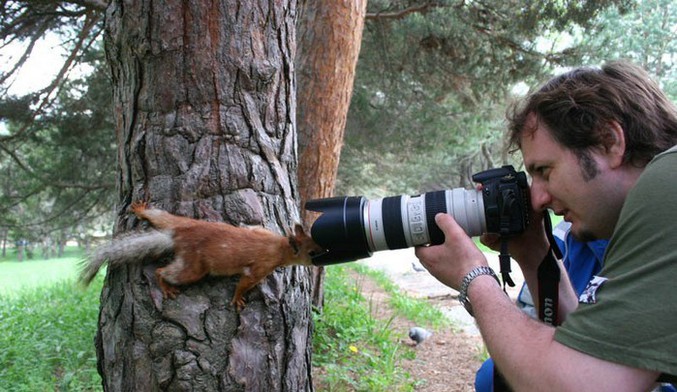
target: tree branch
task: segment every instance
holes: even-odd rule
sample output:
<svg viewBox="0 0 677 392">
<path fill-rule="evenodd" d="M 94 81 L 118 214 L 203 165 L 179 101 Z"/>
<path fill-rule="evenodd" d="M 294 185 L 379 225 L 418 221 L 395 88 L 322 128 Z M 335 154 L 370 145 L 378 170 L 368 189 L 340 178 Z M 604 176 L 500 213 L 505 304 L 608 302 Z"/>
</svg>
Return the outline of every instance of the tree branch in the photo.
<svg viewBox="0 0 677 392">
<path fill-rule="evenodd" d="M 428 9 L 442 6 L 436 1 L 432 1 L 423 4 L 410 7 L 403 10 L 396 11 L 392 12 L 387 12 L 367 13 L 364 18 L 368 20 L 391 19 L 402 19 L 408 15 L 414 13 L 425 13 Z"/>
<path fill-rule="evenodd" d="M 108 6 L 109 1 L 103 0 L 72 0 L 68 3 L 79 5 L 89 9 L 100 11 L 105 11 Z"/>
<path fill-rule="evenodd" d="M 12 140 L 17 139 L 26 133 L 35 120 L 52 102 L 55 97 L 52 93 L 61 88 L 66 79 L 68 73 L 72 67 L 84 46 L 88 46 L 94 41 L 98 33 L 93 37 L 87 45 L 84 44 L 91 32 L 96 25 L 100 18 L 89 11 L 83 27 L 78 36 L 78 41 L 59 71 L 52 83 L 40 92 L 40 95 L 44 95 L 38 107 L 34 110 L 30 120 L 16 132 L 7 136 L 0 137 L 0 143 L 4 143 Z"/>
<path fill-rule="evenodd" d="M 57 188 L 81 189 L 89 191 L 103 189 L 110 189 L 114 188 L 114 184 L 110 183 L 103 183 L 91 185 L 76 183 L 70 183 L 58 181 L 53 181 L 43 177 L 34 172 L 31 168 L 27 166 L 15 152 L 7 148 L 4 144 L 0 143 L 0 150 L 7 154 L 17 165 L 17 166 L 31 177 L 36 179 L 45 185 Z"/>
<path fill-rule="evenodd" d="M 29 43 L 19 59 L 16 62 L 12 68 L 6 72 L 0 75 L 0 85 L 6 83 L 4 82 L 22 67 L 27 60 L 32 52 L 35 45 L 39 38 L 46 32 L 47 28 L 46 26 L 41 26 L 39 30 L 35 31 L 37 32 L 31 36 Z"/>
<path fill-rule="evenodd" d="M 42 229 L 46 229 L 50 226 L 48 224 L 56 221 L 70 211 L 74 211 L 78 214 L 70 221 L 80 222 L 84 220 L 96 207 L 99 203 L 99 196 L 87 206 L 83 207 L 81 202 L 91 191 L 86 191 L 58 211 L 50 214 L 44 214 L 48 216 L 41 220 L 37 221 L 5 224 L 4 227 L 11 229 L 15 229 L 35 227 L 39 227 Z M 46 234 L 56 231 L 73 227 L 72 222 L 68 222 L 57 226 L 45 231 Z"/>
</svg>

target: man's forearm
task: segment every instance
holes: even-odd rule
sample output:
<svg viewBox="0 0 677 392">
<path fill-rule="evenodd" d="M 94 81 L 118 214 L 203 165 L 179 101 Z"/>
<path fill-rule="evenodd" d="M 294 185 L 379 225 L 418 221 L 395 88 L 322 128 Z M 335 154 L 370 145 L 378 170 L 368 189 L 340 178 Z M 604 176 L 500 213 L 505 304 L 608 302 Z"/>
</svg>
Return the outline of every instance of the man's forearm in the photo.
<svg viewBox="0 0 677 392">
<path fill-rule="evenodd" d="M 657 376 L 656 372 L 633 368 L 601 360 L 564 346 L 554 340 L 555 328 L 530 318 L 516 307 L 504 293 L 491 276 L 484 275 L 475 279 L 468 289 L 468 296 L 473 306 L 475 317 L 485 343 L 498 368 L 514 390 L 524 391 L 539 390 L 557 391 L 588 390 L 631 391 L 648 390 Z"/>
</svg>

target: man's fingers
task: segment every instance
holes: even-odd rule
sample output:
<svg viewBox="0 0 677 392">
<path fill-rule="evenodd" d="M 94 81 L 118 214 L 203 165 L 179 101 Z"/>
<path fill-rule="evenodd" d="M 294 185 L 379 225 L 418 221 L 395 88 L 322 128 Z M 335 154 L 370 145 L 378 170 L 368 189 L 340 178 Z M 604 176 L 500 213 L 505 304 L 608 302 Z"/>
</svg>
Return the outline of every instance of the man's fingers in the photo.
<svg viewBox="0 0 677 392">
<path fill-rule="evenodd" d="M 435 217 L 435 221 L 439 228 L 445 234 L 445 238 L 452 234 L 457 230 L 462 230 L 458 224 L 451 215 L 444 213 L 438 213 Z"/>
</svg>

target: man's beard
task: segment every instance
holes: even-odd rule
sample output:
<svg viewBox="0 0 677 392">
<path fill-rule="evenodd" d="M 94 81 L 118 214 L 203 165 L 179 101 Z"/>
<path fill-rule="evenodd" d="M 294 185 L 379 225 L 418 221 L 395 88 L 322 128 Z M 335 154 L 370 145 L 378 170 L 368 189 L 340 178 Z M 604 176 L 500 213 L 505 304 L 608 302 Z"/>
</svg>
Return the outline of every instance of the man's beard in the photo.
<svg viewBox="0 0 677 392">
<path fill-rule="evenodd" d="M 597 240 L 599 238 L 589 230 L 588 230 L 584 228 L 583 229 L 574 231 L 572 230 L 571 234 L 578 240 L 582 242 L 588 242 Z"/>
</svg>

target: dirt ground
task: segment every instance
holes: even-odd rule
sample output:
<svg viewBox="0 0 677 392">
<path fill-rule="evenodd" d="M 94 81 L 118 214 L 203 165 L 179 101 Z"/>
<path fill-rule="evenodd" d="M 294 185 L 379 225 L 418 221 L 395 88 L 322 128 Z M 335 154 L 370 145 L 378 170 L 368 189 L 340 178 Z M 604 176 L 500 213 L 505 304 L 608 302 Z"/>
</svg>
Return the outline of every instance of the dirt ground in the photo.
<svg viewBox="0 0 677 392">
<path fill-rule="evenodd" d="M 480 356 L 483 348 L 483 344 L 480 336 L 473 336 L 452 328 L 435 331 L 431 337 L 417 346 L 408 338 L 403 339 L 402 343 L 413 347 L 416 352 L 416 358 L 412 360 L 403 360 L 402 367 L 416 380 L 421 380 L 420 386 L 415 390 L 425 392 L 474 391 L 474 381 L 475 373 L 481 364 Z M 376 313 L 374 317 L 385 320 L 391 319 L 393 313 L 388 304 L 388 294 L 375 283 L 367 277 L 355 274 L 355 279 L 359 279 L 363 295 L 367 300 L 373 303 L 372 307 Z M 398 334 L 406 337 L 410 328 L 415 326 L 411 321 L 395 317 L 392 322 L 392 327 Z M 455 301 L 448 298 L 441 301 Z M 441 300 L 431 299 L 433 303 Z"/>
</svg>

